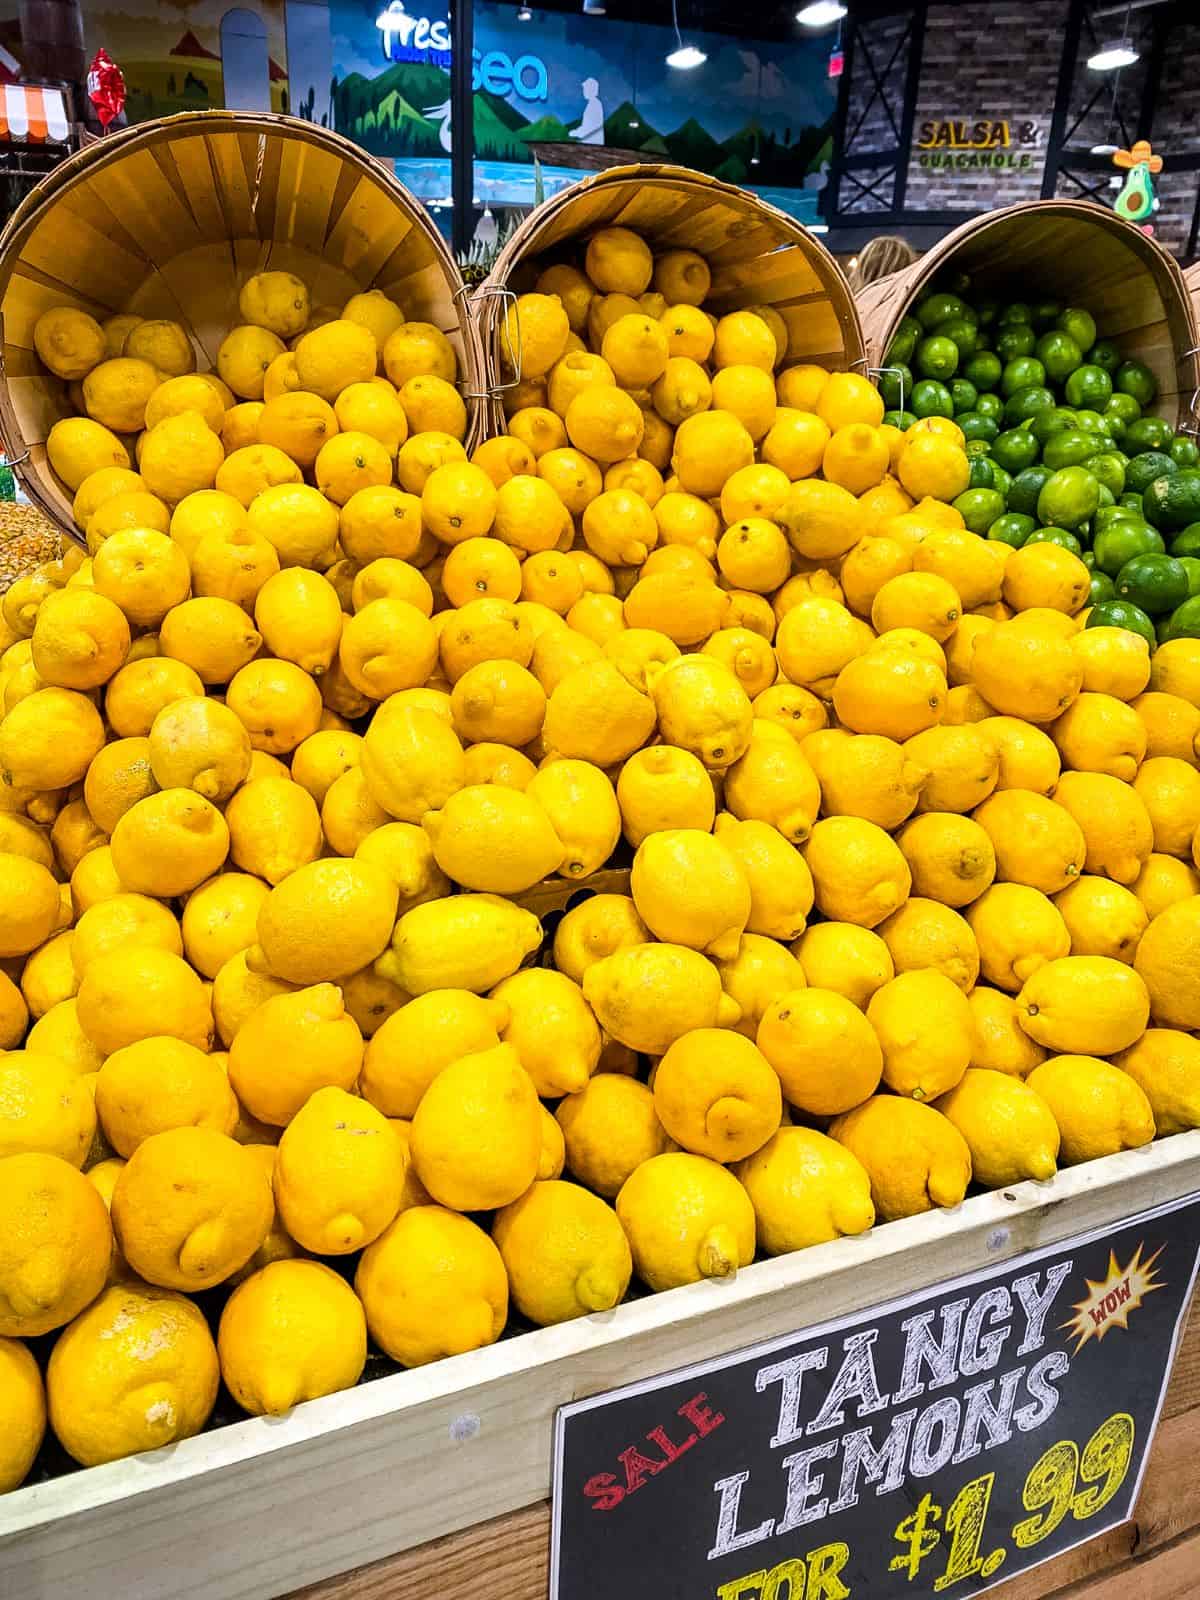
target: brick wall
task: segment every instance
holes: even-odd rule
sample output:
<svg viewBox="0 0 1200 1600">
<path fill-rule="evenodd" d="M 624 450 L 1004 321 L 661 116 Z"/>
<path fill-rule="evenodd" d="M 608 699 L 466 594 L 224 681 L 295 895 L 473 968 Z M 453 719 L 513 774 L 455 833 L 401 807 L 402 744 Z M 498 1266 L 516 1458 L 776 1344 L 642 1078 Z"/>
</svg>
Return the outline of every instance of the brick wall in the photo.
<svg viewBox="0 0 1200 1600">
<path fill-rule="evenodd" d="M 911 150 L 907 162 L 906 213 L 977 212 L 1040 197 L 1070 0 L 971 0 L 966 5 L 930 4 L 927 15 Z M 1182 257 L 1187 248 L 1200 175 L 1173 168 L 1171 156 L 1200 155 L 1200 5 L 1194 14 L 1175 23 L 1164 56 L 1151 136 L 1167 165 L 1157 181 L 1156 237 Z M 1063 165 L 1071 169 L 1071 151 L 1088 153 L 1094 144 L 1121 144 L 1137 137 L 1137 122 L 1151 51 L 1151 10 L 1133 11 L 1128 31 L 1141 53 L 1138 63 L 1118 74 L 1096 74 L 1085 63 L 1099 43 L 1122 32 L 1122 16 L 1084 26 L 1070 88 Z M 1036 124 L 1036 144 L 1011 146 L 1002 164 L 967 165 L 968 152 L 919 149 L 923 122 L 1008 121 L 1014 139 L 1021 124 Z M 848 105 L 846 154 L 863 160 L 869 152 L 895 149 L 896 134 L 880 100 L 871 101 L 874 84 L 861 59 L 853 59 Z M 876 70 L 882 73 L 908 27 L 906 10 L 861 23 Z M 838 209 L 848 223 L 858 214 L 891 210 L 892 184 L 887 178 L 873 199 L 843 176 Z M 887 97 L 897 124 L 902 114 L 908 47 L 901 45 L 889 78 Z M 1117 193 L 1108 173 L 1076 167 L 1080 179 L 1101 184 L 1100 198 L 1110 206 Z M 1079 198 L 1080 185 L 1060 172 L 1057 193 Z M 867 186 L 886 169 L 869 165 L 854 171 Z M 949 156 L 952 167 L 934 161 Z"/>
<path fill-rule="evenodd" d="M 1055 42 L 1063 36 L 1068 0 L 1002 0 L 998 3 L 929 7 L 914 130 L 914 146 L 920 138 L 922 122 L 995 120 L 1008 121 L 1013 132 L 1023 122 L 1036 124 L 1036 143 L 995 152 L 1006 164 L 973 167 L 960 163 L 961 152 L 912 150 L 908 166 L 907 208 L 918 210 L 983 210 L 1040 197 L 1046 150 L 1059 67 L 1059 52 Z M 949 168 L 932 164 L 936 157 L 951 157 L 957 164 Z"/>
</svg>

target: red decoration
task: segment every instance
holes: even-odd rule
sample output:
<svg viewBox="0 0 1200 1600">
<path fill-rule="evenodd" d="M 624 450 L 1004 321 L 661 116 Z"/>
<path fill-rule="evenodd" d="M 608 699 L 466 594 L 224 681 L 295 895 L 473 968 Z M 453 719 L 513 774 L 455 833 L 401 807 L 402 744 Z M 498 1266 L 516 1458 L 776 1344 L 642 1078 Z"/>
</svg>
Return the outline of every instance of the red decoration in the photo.
<svg viewBox="0 0 1200 1600">
<path fill-rule="evenodd" d="M 115 119 L 119 117 L 125 105 L 126 95 L 125 82 L 121 70 L 104 49 L 99 48 L 88 71 L 87 84 L 88 96 L 95 107 L 102 128 L 106 131 Z"/>
<path fill-rule="evenodd" d="M 833 79 L 839 78 L 844 72 L 844 52 L 839 48 L 835 48 L 830 55 L 828 65 L 828 78 Z"/>
</svg>

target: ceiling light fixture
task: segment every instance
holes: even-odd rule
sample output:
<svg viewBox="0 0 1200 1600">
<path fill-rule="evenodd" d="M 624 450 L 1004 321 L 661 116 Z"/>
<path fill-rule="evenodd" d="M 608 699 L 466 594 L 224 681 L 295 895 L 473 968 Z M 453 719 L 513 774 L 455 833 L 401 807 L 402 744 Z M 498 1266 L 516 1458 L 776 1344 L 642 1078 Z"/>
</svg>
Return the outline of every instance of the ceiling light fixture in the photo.
<svg viewBox="0 0 1200 1600">
<path fill-rule="evenodd" d="M 517 15 L 518 22 L 527 22 L 532 20 L 533 16 L 532 11 L 528 5 L 523 5 L 518 8 Z"/>
<path fill-rule="evenodd" d="M 821 29 L 838 21 L 847 14 L 847 7 L 836 0 L 813 0 L 796 12 L 796 21 L 806 28 Z"/>
<path fill-rule="evenodd" d="M 695 46 L 683 42 L 680 31 L 678 17 L 677 0 L 672 0 L 672 18 L 677 44 L 675 49 L 668 53 L 665 59 L 668 66 L 681 70 L 690 70 L 702 65 L 707 59 L 706 53 Z"/>
<path fill-rule="evenodd" d="M 606 5 L 605 0 L 583 0 L 582 8 L 584 15 L 595 16 L 602 16 L 606 15 Z"/>
<path fill-rule="evenodd" d="M 1127 37 L 1119 40 L 1112 40 L 1105 43 L 1093 54 L 1088 58 L 1087 65 L 1090 70 L 1104 72 L 1113 71 L 1132 65 L 1139 60 L 1139 52 Z"/>
<path fill-rule="evenodd" d="M 1109 156 L 1115 153 L 1119 146 L 1109 143 L 1099 143 L 1092 146 L 1089 153 L 1095 156 Z"/>
</svg>

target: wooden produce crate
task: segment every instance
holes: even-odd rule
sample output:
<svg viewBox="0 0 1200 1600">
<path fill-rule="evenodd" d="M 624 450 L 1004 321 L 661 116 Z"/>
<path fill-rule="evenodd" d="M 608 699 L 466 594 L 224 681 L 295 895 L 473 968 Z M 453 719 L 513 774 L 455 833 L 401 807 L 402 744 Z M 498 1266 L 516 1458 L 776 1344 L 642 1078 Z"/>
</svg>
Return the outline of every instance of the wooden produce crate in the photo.
<svg viewBox="0 0 1200 1600">
<path fill-rule="evenodd" d="M 956 228 L 911 266 L 865 287 L 857 297 L 872 369 L 882 366 L 898 324 L 921 292 L 942 275 L 964 271 L 984 293 L 1012 293 L 1015 284 L 1025 298 L 1045 296 L 1088 308 L 1106 336 L 1112 338 L 1126 355 L 1140 360 L 1153 372 L 1159 387 L 1154 411 L 1174 424 L 1190 421 L 1200 377 L 1196 318 L 1179 265 L 1161 245 L 1107 209 L 1082 201 L 1045 200 L 985 213 Z"/>
<path fill-rule="evenodd" d="M 279 1419 L 250 1419 L 159 1451 L 21 1489 L 0 1499 L 0 1594 L 7 1600 L 85 1600 L 127 1594 L 150 1600 L 263 1600 L 314 1585 L 308 1600 L 542 1600 L 547 1584 L 547 1514 L 554 1412 L 564 1403 L 826 1322 L 1122 1220 L 1174 1197 L 1200 1192 L 1200 1129 L 1061 1172 L 1052 1180 L 976 1195 L 952 1211 L 936 1211 L 743 1269 L 732 1281 L 706 1282 L 627 1303 L 616 1311 L 509 1338 L 493 1346 L 307 1404 Z M 996 1591 L 1005 1600 L 1030 1600 L 1133 1555 L 1135 1540 L 1163 1545 L 1163 1583 L 1082 1590 L 1089 1600 L 1192 1595 L 1200 1582 L 1200 1533 L 1200 1484 L 1193 1464 L 1200 1399 L 1200 1351 L 1192 1335 L 1146 1481 L 1139 1521 L 1069 1553 L 1054 1571 L 1034 1572 Z"/>
<path fill-rule="evenodd" d="M 383 166 L 347 139 L 299 118 L 216 110 L 143 123 L 92 144 L 57 166 L 19 205 L 0 238 L 0 433 L 11 459 L 29 453 L 19 470 L 32 502 L 75 537 L 70 495 L 49 467 L 43 443 L 55 421 L 74 412 L 65 383 L 45 370 L 33 349 L 33 328 L 40 314 L 58 305 L 73 305 L 102 320 L 118 310 L 181 322 L 193 340 L 201 368 L 214 367 L 219 344 L 238 319 L 238 291 L 249 276 L 266 269 L 293 270 L 309 284 L 314 305 L 340 305 L 360 290 L 378 288 L 398 300 L 409 319 L 432 322 L 452 340 L 458 357 L 460 386 L 472 410 L 480 365 L 460 271 L 427 211 Z"/>
<path fill-rule="evenodd" d="M 849 284 L 836 260 L 804 225 L 747 191 L 679 166 L 642 164 L 609 169 L 567 188 L 534 210 L 508 241 L 490 275 L 472 296 L 492 403 L 487 414 L 491 433 L 504 432 L 503 387 L 512 380 L 500 364 L 499 335 L 510 296 L 531 290 L 539 272 L 552 263 L 577 260 L 588 237 L 602 228 L 622 226 L 641 234 L 656 252 L 689 247 L 705 256 L 714 272 L 707 308 L 722 313 L 754 305 L 770 305 L 781 314 L 789 333 L 785 363 L 813 362 L 835 371 L 864 366 L 863 336 Z"/>
</svg>

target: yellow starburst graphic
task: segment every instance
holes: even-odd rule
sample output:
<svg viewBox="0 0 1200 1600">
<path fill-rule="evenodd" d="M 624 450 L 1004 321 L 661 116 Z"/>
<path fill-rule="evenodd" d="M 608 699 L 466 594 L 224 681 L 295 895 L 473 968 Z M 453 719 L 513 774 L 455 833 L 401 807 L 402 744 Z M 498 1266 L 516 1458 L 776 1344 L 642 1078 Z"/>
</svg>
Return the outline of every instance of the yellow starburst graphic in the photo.
<svg viewBox="0 0 1200 1600">
<path fill-rule="evenodd" d="M 1112 1328 L 1128 1329 L 1129 1314 L 1142 1305 L 1149 1294 L 1166 1285 L 1155 1276 L 1154 1266 L 1165 1247 L 1161 1247 L 1146 1261 L 1142 1261 L 1143 1243 L 1139 1244 L 1128 1265 L 1123 1267 L 1118 1264 L 1114 1253 L 1110 1252 L 1108 1271 L 1104 1279 L 1098 1282 L 1087 1280 L 1088 1295 L 1074 1306 L 1075 1316 L 1059 1326 L 1076 1339 L 1075 1356 L 1093 1337 L 1099 1343 Z"/>
</svg>

